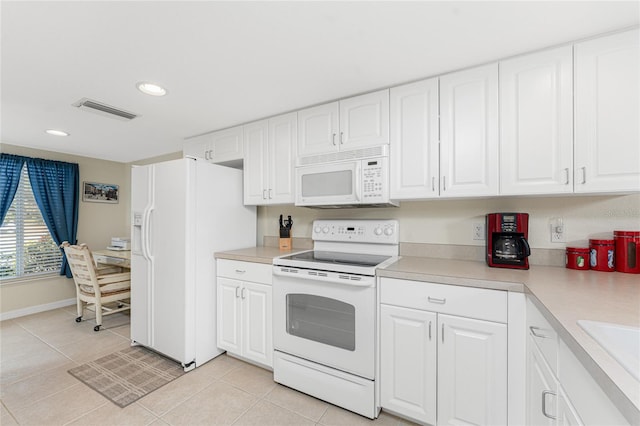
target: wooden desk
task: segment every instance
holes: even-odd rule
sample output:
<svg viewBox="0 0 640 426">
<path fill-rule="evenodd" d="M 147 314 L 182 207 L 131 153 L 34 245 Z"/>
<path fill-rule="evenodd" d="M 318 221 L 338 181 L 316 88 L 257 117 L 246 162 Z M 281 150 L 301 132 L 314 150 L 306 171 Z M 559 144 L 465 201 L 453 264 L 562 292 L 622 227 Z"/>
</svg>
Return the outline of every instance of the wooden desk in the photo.
<svg viewBox="0 0 640 426">
<path fill-rule="evenodd" d="M 124 268 L 130 268 L 131 251 L 127 250 L 126 251 L 108 250 L 96 250 L 92 252 L 95 262 L 100 265 L 118 266 Z"/>
</svg>

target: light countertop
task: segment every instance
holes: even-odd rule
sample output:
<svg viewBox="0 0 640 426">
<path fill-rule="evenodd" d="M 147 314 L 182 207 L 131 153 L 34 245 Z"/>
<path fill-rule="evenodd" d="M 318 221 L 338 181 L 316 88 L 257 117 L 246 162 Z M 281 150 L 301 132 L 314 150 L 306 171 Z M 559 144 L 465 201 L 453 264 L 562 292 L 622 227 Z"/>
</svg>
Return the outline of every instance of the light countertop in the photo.
<svg viewBox="0 0 640 426">
<path fill-rule="evenodd" d="M 216 259 L 223 259 L 243 261 L 259 263 L 271 264 L 274 258 L 302 251 L 306 251 L 307 249 L 280 250 L 278 247 L 262 246 L 252 247 L 232 251 L 218 252 L 214 255 Z"/>
<path fill-rule="evenodd" d="M 640 327 L 640 275 L 615 272 L 581 271 L 549 266 L 533 266 L 528 270 L 490 268 L 483 262 L 404 256 L 384 269 L 377 269 L 378 276 L 455 285 L 460 285 L 524 293 L 533 298 L 534 302 L 585 367 L 617 406 L 628 418 L 637 419 L 636 424 L 640 424 L 640 383 L 614 359 L 577 324 L 577 320 L 591 320 Z M 273 258 L 296 251 L 282 252 L 276 247 L 255 247 L 216 254 L 216 258 L 221 258 L 264 263 L 272 263 Z"/>
</svg>

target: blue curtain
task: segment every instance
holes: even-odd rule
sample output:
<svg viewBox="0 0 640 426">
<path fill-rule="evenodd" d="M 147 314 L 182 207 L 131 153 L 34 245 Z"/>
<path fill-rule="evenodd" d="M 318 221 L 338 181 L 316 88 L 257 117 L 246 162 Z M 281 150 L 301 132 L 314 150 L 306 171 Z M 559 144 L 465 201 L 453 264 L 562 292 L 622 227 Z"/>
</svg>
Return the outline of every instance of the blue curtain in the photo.
<svg viewBox="0 0 640 426">
<path fill-rule="evenodd" d="M 53 239 L 59 246 L 64 240 L 76 245 L 79 201 L 79 169 L 78 164 L 32 158 L 26 158 L 28 174 L 35 199 Z M 72 274 L 63 252 L 63 259 L 60 274 L 71 278 Z"/>
<path fill-rule="evenodd" d="M 15 196 L 20 179 L 21 170 L 26 159 L 25 157 L 2 153 L 0 156 L 0 224 L 2 224 L 9 208 Z"/>
</svg>

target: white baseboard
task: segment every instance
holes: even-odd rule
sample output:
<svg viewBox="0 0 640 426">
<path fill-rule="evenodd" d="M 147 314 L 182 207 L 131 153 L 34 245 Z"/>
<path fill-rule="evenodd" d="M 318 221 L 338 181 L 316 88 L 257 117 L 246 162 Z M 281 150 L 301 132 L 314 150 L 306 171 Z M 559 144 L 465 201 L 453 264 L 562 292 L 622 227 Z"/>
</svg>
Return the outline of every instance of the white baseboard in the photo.
<svg viewBox="0 0 640 426">
<path fill-rule="evenodd" d="M 41 305 L 32 306 L 25 308 L 15 310 L 6 312 L 0 313 L 0 321 L 16 318 L 28 315 L 51 310 L 59 308 L 76 304 L 76 298 L 67 299 L 58 301 Z"/>
</svg>

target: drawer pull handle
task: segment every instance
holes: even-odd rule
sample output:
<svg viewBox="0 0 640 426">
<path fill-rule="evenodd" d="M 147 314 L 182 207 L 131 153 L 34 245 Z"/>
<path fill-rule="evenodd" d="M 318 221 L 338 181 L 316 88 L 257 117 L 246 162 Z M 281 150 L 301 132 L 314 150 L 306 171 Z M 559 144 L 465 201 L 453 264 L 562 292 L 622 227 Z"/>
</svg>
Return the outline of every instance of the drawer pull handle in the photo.
<svg viewBox="0 0 640 426">
<path fill-rule="evenodd" d="M 551 337 L 544 334 L 539 333 L 538 329 L 539 330 L 542 330 L 538 327 L 532 326 L 528 327 L 530 328 L 531 334 L 535 337 L 542 338 L 546 339 Z"/>
<path fill-rule="evenodd" d="M 242 270 L 236 269 L 235 272 L 240 274 L 244 274 L 246 271 L 247 270 Z"/>
<path fill-rule="evenodd" d="M 547 395 L 557 396 L 555 392 L 544 390 L 546 391 L 542 391 L 542 412 L 545 417 L 555 420 L 556 416 L 551 415 L 547 413 L 546 408 L 546 399 Z"/>
<path fill-rule="evenodd" d="M 427 298 L 428 302 L 438 304 L 445 304 L 446 302 L 446 298 L 441 298 L 443 299 L 437 298 L 433 298 L 429 296 Z"/>
</svg>

